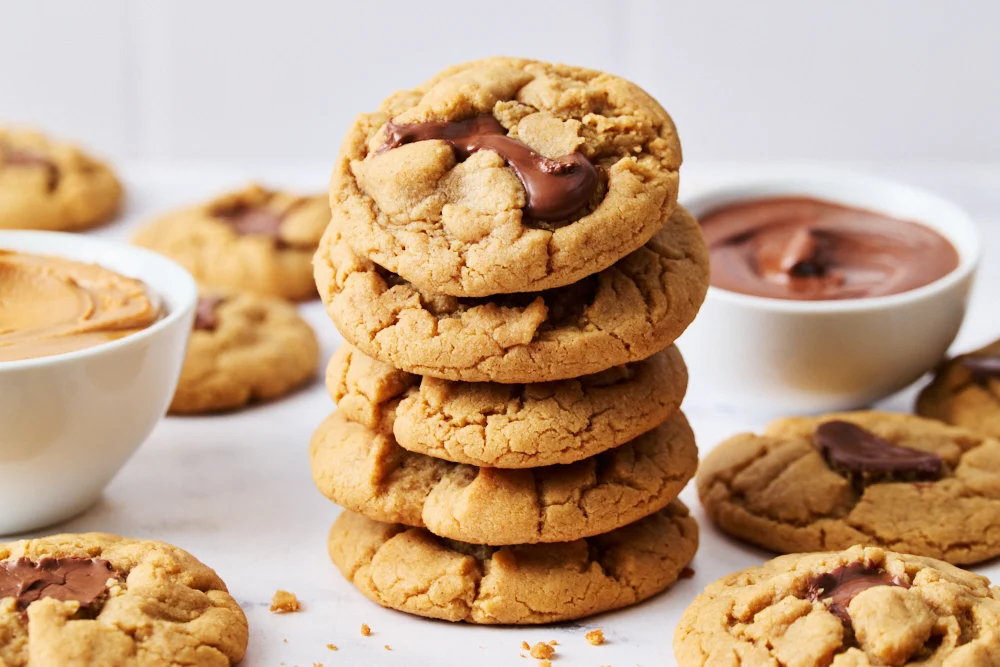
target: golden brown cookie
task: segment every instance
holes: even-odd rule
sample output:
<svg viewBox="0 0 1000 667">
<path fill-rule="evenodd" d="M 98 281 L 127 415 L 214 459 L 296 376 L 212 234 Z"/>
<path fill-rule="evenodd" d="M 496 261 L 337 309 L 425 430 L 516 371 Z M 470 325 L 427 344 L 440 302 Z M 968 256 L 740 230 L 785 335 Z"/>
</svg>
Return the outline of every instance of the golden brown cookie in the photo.
<svg viewBox="0 0 1000 667">
<path fill-rule="evenodd" d="M 247 618 L 218 575 L 182 549 L 160 542 L 122 538 L 107 533 L 67 534 L 0 544 L 0 664 L 15 667 L 49 665 L 67 667 L 176 667 L 198 665 L 226 667 L 242 660 L 248 641 Z"/>
<path fill-rule="evenodd" d="M 722 529 L 742 539 L 784 553 L 844 549 L 854 544 L 874 545 L 962 564 L 974 563 L 1000 555 L 1000 441 L 963 429 L 915 416 L 877 412 L 857 412 L 778 420 L 767 427 L 763 435 L 740 434 L 718 445 L 702 461 L 698 474 L 698 492 L 708 514 Z"/>
<path fill-rule="evenodd" d="M 987 667 L 998 664 L 1000 653 L 1000 589 L 991 585 L 987 579 L 934 559 L 857 546 L 842 552 L 782 556 L 757 567 L 730 574 L 708 586 L 687 609 L 674 633 L 674 653 L 679 667 L 761 666 L 834 667 L 910 666 Z"/>
<path fill-rule="evenodd" d="M 567 285 L 604 269 L 647 242 L 676 203 L 681 150 L 674 123 L 660 105 L 634 83 L 598 71 L 513 58 L 490 58 L 451 67 L 416 89 L 394 93 L 375 113 L 359 115 L 344 141 L 331 181 L 331 208 L 347 240 L 356 251 L 425 291 L 464 297 L 543 290 Z M 464 137 L 453 146 L 434 137 Z"/>
<path fill-rule="evenodd" d="M 279 398 L 311 379 L 317 369 L 319 349 L 314 331 L 299 315 L 294 305 L 283 300 L 246 293 L 207 293 L 199 298 L 196 317 L 178 387 L 170 407 L 172 414 L 192 414 L 237 409 L 251 402 Z"/>
<path fill-rule="evenodd" d="M 108 166 L 72 145 L 54 141 L 39 133 L 0 128 L 0 229 L 36 229 L 52 231 L 79 231 L 107 222 L 119 211 L 123 197 L 123 189 L 118 179 Z"/>
<path fill-rule="evenodd" d="M 502 468 L 530 468 L 578 461 L 624 443 L 662 423 L 678 409 L 687 387 L 687 371 L 679 351 L 672 346 L 644 360 L 580 378 L 546 383 L 519 385 L 456 382 L 408 374 L 368 357 L 348 344 L 341 345 L 327 367 L 327 386 L 331 396 L 348 418 L 376 429 L 387 406 L 395 410 L 393 429 L 396 441 L 406 449 L 455 462 Z"/>
<path fill-rule="evenodd" d="M 343 238 L 336 221 L 329 226 L 316 257 L 316 281 L 328 312 L 345 338 L 363 352 L 397 368 L 421 375 L 470 382 L 535 383 L 582 376 L 643 359 L 670 345 L 693 320 L 705 296 L 708 284 L 708 254 L 696 220 L 680 206 L 646 245 L 601 272 L 564 287 L 542 292 L 467 299 L 427 293 L 355 253 Z"/>
<path fill-rule="evenodd" d="M 944 363 L 937 371 L 933 380 L 921 393 L 917 401 L 916 410 L 919 414 L 973 430 L 995 438 L 1000 438 L 1000 339 L 990 344 L 967 354 L 960 355 Z"/>
<path fill-rule="evenodd" d="M 316 291 L 311 274 L 311 259 L 330 218 L 328 204 L 323 196 L 303 197 L 251 184 L 245 189 L 226 194 L 211 201 L 179 210 L 155 221 L 140 230 L 134 238 L 135 243 L 170 257 L 188 269 L 202 286 L 233 291 L 245 291 L 297 300 L 313 299 Z"/>
<path fill-rule="evenodd" d="M 329 555 L 344 576 L 366 596 L 380 605 L 420 616 L 481 624 L 540 624 L 575 619 L 637 603 L 670 587 L 694 556 L 698 543 L 698 527 L 682 503 L 675 501 L 655 514 L 606 534 L 571 542 L 491 548 L 437 538 L 426 530 L 377 522 L 345 510 L 334 524 L 329 537 Z"/>
<path fill-rule="evenodd" d="M 314 481 L 321 492 L 336 503 L 375 520 L 426 528 L 436 535 L 471 543 L 499 545 L 575 540 L 615 529 L 655 512 L 674 499 L 697 469 L 697 450 L 692 430 L 680 411 L 662 425 L 617 448 L 573 464 L 522 470 L 505 470 L 457 464 L 401 449 L 391 435 L 391 421 L 379 431 L 349 420 L 338 410 L 323 422 L 314 435 L 309 450 Z"/>
</svg>

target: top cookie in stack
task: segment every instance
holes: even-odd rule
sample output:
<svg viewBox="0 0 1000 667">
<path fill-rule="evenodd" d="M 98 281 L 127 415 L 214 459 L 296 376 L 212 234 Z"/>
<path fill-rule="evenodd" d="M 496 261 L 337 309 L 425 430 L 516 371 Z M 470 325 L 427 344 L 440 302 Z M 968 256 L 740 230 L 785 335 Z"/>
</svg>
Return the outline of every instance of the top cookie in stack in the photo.
<svg viewBox="0 0 1000 667">
<path fill-rule="evenodd" d="M 673 584 L 695 552 L 698 528 L 675 496 L 693 474 L 697 459 L 693 435 L 678 406 L 687 387 L 683 361 L 672 343 L 694 319 L 707 291 L 709 258 L 697 221 L 676 203 L 681 150 L 672 120 L 657 102 L 631 82 L 600 72 L 519 59 L 493 58 L 453 67 L 412 91 L 395 93 L 376 113 L 360 115 L 347 135 L 331 181 L 332 221 L 314 258 L 316 282 L 329 314 L 348 343 L 331 362 L 327 386 L 340 408 L 319 427 L 310 447 L 314 480 L 328 497 L 362 516 L 345 512 L 331 531 L 330 554 L 345 576 L 380 604 L 427 616 L 484 623 L 536 623 L 578 617 L 636 602 Z M 427 597 L 408 592 L 427 589 L 445 571 L 456 573 L 447 588 Z M 545 591 L 578 591 L 575 607 Z"/>
<path fill-rule="evenodd" d="M 360 115 L 347 135 L 330 184 L 333 219 L 316 257 L 316 278 L 322 296 L 342 335 L 364 352 L 405 371 L 453 380 L 519 383 L 573 378 L 644 358 L 669 345 L 693 319 L 708 287 L 708 258 L 697 222 L 676 204 L 681 151 L 674 124 L 659 104 L 633 83 L 596 71 L 516 59 L 494 58 L 452 67 L 418 88 L 391 96 L 377 113 Z"/>
</svg>

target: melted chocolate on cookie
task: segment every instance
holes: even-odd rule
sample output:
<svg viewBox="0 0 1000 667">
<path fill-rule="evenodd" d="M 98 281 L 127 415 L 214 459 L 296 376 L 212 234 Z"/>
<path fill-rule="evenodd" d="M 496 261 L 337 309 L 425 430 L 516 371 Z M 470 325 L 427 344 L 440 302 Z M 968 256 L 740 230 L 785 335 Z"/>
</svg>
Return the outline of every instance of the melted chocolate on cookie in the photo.
<svg viewBox="0 0 1000 667">
<path fill-rule="evenodd" d="M 598 185 L 598 174 L 593 164 L 579 152 L 556 159 L 546 158 L 518 140 L 508 137 L 505 128 L 490 114 L 483 114 L 467 120 L 446 122 L 429 122 L 397 126 L 391 121 L 387 123 L 386 141 L 376 154 L 410 143 L 428 140 L 442 140 L 450 145 L 458 161 L 463 161 L 479 150 L 492 150 L 501 156 L 514 171 L 523 185 L 526 195 L 525 210 L 532 218 L 543 221 L 559 221 L 569 219 L 590 201 Z"/>
<path fill-rule="evenodd" d="M 861 563 L 855 563 L 839 567 L 831 572 L 815 576 L 808 583 L 808 596 L 813 601 L 827 600 L 829 610 L 846 624 L 851 623 L 848 608 L 855 596 L 868 589 L 878 586 L 893 586 L 909 588 L 908 584 L 886 572 Z"/>
<path fill-rule="evenodd" d="M 979 382 L 984 382 L 991 379 L 1000 379 L 1000 355 L 969 355 L 960 358 L 960 363 L 972 372 L 974 379 Z"/>
<path fill-rule="evenodd" d="M 25 558 L 0 563 L 0 598 L 15 598 L 20 609 L 25 609 L 33 602 L 42 598 L 52 598 L 63 601 L 77 600 L 82 608 L 90 607 L 105 593 L 107 580 L 117 577 L 110 563 L 104 560 L 73 557 L 61 558 L 42 558 L 36 562 Z"/>
<path fill-rule="evenodd" d="M 279 239 L 283 216 L 264 206 L 256 206 L 238 205 L 229 210 L 217 212 L 215 217 L 222 218 L 238 235 L 256 235 L 265 236 L 275 239 Z"/>
<path fill-rule="evenodd" d="M 0 147 L 3 151 L 3 165 L 11 167 L 40 167 L 47 170 L 48 178 L 47 187 L 50 192 L 56 189 L 59 179 L 59 171 L 57 165 L 42 151 L 30 149 L 6 148 Z"/>
<path fill-rule="evenodd" d="M 225 299 L 224 297 L 214 296 L 201 296 L 198 300 L 195 311 L 194 330 L 214 331 L 218 325 L 218 321 L 216 309 Z"/>
<path fill-rule="evenodd" d="M 860 485 L 883 481 L 931 481 L 940 479 L 944 472 L 943 459 L 936 454 L 916 450 L 895 445 L 867 430 L 847 421 L 829 421 L 818 426 L 813 435 L 814 444 L 834 470 L 847 476 Z"/>
</svg>

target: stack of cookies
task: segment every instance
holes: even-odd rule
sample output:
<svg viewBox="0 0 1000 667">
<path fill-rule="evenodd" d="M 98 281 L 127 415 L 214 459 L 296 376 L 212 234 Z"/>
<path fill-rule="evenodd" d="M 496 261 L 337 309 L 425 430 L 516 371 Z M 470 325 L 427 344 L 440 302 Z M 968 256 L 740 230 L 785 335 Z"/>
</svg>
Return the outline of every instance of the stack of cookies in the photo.
<svg viewBox="0 0 1000 667">
<path fill-rule="evenodd" d="M 313 478 L 323 494 L 346 508 L 329 533 L 330 557 L 345 576 L 378 604 L 425 616 L 482 623 L 542 623 L 576 618 L 637 602 L 669 587 L 681 576 L 698 546 L 698 527 L 676 496 L 696 471 L 697 450 L 691 429 L 679 408 L 687 386 L 686 368 L 673 342 L 694 319 L 708 288 L 708 256 L 697 222 L 676 203 L 681 152 L 673 122 L 659 104 L 631 82 L 600 72 L 524 60 L 495 58 L 452 67 L 414 90 L 395 93 L 375 113 L 359 115 L 344 143 L 331 183 L 332 218 L 315 258 L 315 279 L 329 314 L 346 341 L 329 364 L 326 383 L 338 408 L 318 427 L 310 447 Z"/>
</svg>

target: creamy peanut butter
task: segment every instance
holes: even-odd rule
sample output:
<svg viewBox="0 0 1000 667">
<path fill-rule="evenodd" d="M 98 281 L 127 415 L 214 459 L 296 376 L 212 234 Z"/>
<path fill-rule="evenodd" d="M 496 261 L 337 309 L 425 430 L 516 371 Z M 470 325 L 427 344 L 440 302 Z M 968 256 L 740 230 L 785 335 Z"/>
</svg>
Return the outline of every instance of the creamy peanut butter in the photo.
<svg viewBox="0 0 1000 667">
<path fill-rule="evenodd" d="M 0 250 L 0 362 L 41 357 L 71 352 L 121 338 L 146 328 L 160 318 L 160 308 L 157 300 L 140 281 L 123 276 L 100 266 L 54 257 Z"/>
</svg>

